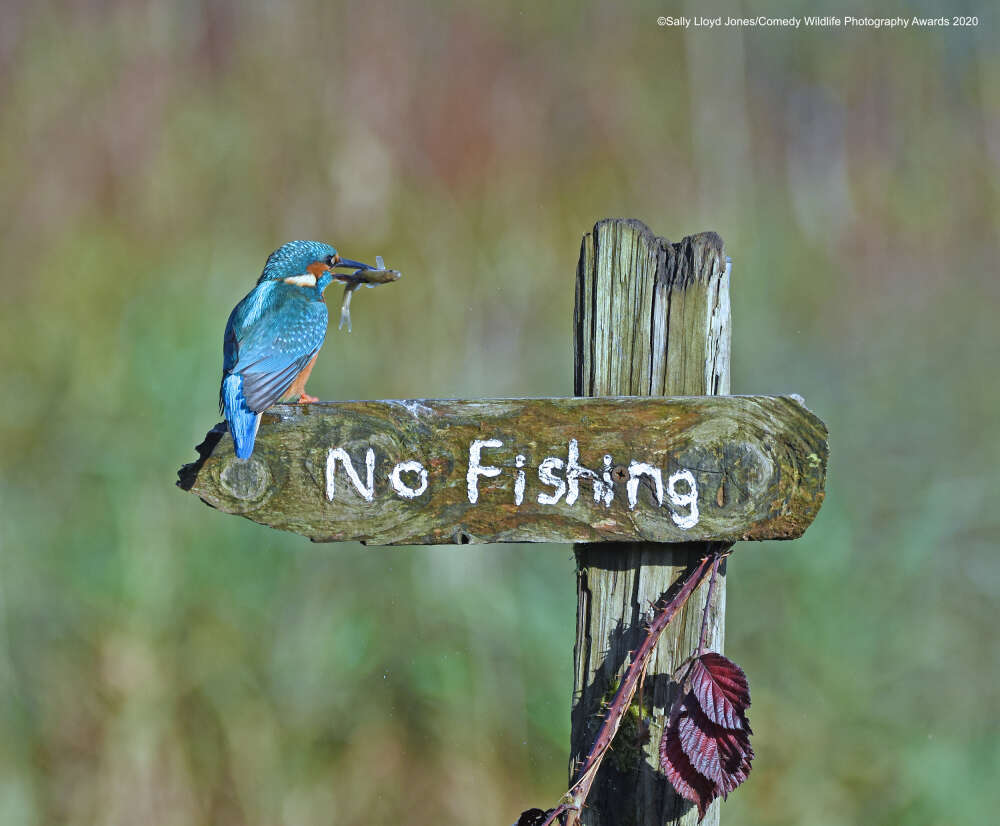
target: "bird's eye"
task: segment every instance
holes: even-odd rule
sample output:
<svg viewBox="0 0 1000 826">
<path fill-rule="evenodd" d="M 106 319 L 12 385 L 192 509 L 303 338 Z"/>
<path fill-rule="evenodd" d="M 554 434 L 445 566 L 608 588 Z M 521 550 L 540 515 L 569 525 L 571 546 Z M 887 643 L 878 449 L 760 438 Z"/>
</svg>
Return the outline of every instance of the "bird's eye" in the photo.
<svg viewBox="0 0 1000 826">
<path fill-rule="evenodd" d="M 335 260 L 335 256 L 333 255 L 328 255 L 325 259 L 325 263 L 332 266 L 333 265 Z"/>
</svg>

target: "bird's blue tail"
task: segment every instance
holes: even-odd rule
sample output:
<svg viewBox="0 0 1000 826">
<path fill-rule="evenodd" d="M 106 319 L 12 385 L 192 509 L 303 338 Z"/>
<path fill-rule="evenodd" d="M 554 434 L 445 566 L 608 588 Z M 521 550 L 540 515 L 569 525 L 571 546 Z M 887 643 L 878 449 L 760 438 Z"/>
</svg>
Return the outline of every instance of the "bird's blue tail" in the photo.
<svg viewBox="0 0 1000 826">
<path fill-rule="evenodd" d="M 234 373 L 224 378 L 222 384 L 222 396 L 225 415 L 234 443 L 237 457 L 244 460 L 249 459 L 252 454 L 256 435 L 261 415 L 250 410 L 242 390 L 243 377 Z"/>
</svg>

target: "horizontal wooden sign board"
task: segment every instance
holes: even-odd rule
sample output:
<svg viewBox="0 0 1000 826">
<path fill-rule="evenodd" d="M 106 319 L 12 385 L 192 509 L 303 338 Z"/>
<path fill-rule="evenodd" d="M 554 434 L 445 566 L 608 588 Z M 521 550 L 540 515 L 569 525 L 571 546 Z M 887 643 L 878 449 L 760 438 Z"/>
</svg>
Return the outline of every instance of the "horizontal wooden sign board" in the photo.
<svg viewBox="0 0 1000 826">
<path fill-rule="evenodd" d="M 668 542 L 791 539 L 800 536 L 817 514 L 823 499 L 828 448 L 826 426 L 794 397 L 716 396 L 451 400 L 385 400 L 273 406 L 264 414 L 252 458 L 238 461 L 225 425 L 218 425 L 199 448 L 200 460 L 181 469 L 179 484 L 215 508 L 321 541 L 358 540 L 372 544 L 646 541 Z"/>
</svg>

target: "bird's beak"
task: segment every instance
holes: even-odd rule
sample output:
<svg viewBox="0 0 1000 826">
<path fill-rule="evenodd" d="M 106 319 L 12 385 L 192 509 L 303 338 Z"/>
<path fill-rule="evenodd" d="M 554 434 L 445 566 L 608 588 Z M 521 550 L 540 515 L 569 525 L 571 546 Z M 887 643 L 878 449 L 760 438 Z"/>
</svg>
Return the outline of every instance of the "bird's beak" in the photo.
<svg viewBox="0 0 1000 826">
<path fill-rule="evenodd" d="M 360 262 L 342 258 L 338 253 L 335 257 L 331 266 L 335 268 L 340 267 L 344 268 L 367 270 L 376 269 L 370 265 Z"/>
</svg>

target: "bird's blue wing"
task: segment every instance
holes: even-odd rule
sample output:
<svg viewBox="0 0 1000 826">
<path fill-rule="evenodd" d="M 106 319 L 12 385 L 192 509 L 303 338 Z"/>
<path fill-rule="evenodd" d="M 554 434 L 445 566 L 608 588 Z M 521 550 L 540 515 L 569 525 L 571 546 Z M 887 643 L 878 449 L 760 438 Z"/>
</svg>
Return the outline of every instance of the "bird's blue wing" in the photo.
<svg viewBox="0 0 1000 826">
<path fill-rule="evenodd" d="M 256 287 L 234 310 L 230 317 L 224 341 L 224 374 L 238 374 L 242 376 L 242 391 L 250 410 L 260 412 L 280 399 L 322 346 L 327 328 L 328 315 L 325 303 L 307 298 L 295 288 L 284 289 L 284 285 L 267 282 Z"/>
<path fill-rule="evenodd" d="M 265 410 L 280 399 L 290 387 L 298 375 L 308 364 L 318 351 L 319 347 L 296 359 L 279 371 L 271 373 L 253 372 L 243 372 L 243 391 L 250 409 L 257 412 Z"/>
</svg>

